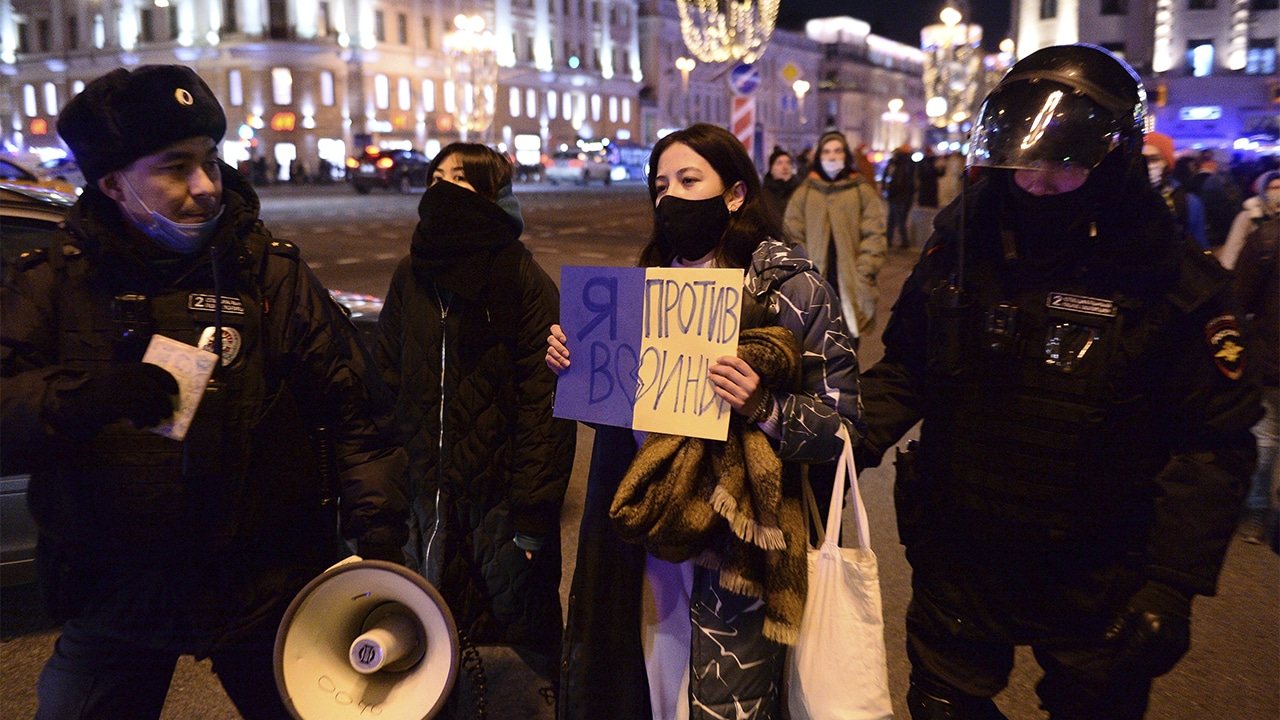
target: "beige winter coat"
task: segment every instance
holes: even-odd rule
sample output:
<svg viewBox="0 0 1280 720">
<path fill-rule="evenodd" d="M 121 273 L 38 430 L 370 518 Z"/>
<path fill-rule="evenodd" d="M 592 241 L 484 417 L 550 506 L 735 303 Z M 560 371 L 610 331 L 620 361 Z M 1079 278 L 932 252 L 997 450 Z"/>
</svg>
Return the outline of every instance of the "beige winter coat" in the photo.
<svg viewBox="0 0 1280 720">
<path fill-rule="evenodd" d="M 836 266 L 842 313 L 852 333 L 860 337 L 871 332 L 875 326 L 875 315 L 878 298 L 877 273 L 886 261 L 885 212 L 883 202 L 874 186 L 857 175 L 830 182 L 812 172 L 790 198 L 785 217 L 786 229 L 791 238 L 803 244 L 808 255 L 824 276 L 828 276 L 828 249 L 830 240 L 834 238 Z"/>
</svg>

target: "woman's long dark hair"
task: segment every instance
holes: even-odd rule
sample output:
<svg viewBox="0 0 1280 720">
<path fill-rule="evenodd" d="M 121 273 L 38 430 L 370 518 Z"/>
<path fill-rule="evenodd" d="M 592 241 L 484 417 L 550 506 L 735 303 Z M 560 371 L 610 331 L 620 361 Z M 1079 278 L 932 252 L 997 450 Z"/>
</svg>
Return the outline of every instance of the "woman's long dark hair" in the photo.
<svg viewBox="0 0 1280 720">
<path fill-rule="evenodd" d="M 511 164 L 506 157 L 485 145 L 476 143 L 453 142 L 442 148 L 430 162 L 427 171 L 427 181 L 430 186 L 435 172 L 447 157 L 458 154 L 467 181 L 479 195 L 495 203 L 500 190 L 511 183 L 513 173 Z"/>
<path fill-rule="evenodd" d="M 763 198 L 761 184 L 754 165 L 740 141 L 726 129 L 705 123 L 698 123 L 667 135 L 656 143 L 650 155 L 648 186 L 651 202 L 656 202 L 658 194 L 655 177 L 659 159 L 666 150 L 677 143 L 685 145 L 704 159 L 719 176 L 727 192 L 740 181 L 747 188 L 743 205 L 731 215 L 725 234 L 715 251 L 716 263 L 722 267 L 748 268 L 755 248 L 767 238 L 783 238 L 783 231 L 775 214 L 770 210 Z M 643 267 L 667 267 L 675 258 L 660 250 L 655 232 L 640 253 L 639 265 Z"/>
</svg>

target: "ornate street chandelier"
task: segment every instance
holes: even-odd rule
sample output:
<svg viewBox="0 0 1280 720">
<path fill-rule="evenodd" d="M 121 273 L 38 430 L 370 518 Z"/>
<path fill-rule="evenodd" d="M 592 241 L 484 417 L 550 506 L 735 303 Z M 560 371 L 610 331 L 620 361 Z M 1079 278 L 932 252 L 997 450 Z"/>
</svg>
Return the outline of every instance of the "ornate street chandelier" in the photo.
<svg viewBox="0 0 1280 720">
<path fill-rule="evenodd" d="M 763 54 L 774 29 L 780 0 L 677 0 L 683 39 L 690 52 L 699 60 L 708 63 L 717 63 L 730 61 L 753 62 Z"/>
</svg>

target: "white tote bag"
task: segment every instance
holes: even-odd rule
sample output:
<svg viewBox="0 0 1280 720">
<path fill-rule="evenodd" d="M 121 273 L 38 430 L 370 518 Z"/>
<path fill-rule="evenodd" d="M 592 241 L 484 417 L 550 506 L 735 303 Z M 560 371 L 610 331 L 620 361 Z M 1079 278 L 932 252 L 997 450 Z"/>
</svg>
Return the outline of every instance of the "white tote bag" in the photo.
<svg viewBox="0 0 1280 720">
<path fill-rule="evenodd" d="M 871 549 L 867 514 L 861 498 L 851 445 L 846 430 L 840 430 L 845 447 L 838 463 L 825 533 L 819 531 L 820 547 L 808 549 L 808 591 L 798 639 L 788 658 L 788 706 L 792 720 L 881 720 L 892 717 L 884 639 L 882 608 L 876 557 Z M 850 481 L 852 506 L 857 519 L 858 547 L 842 547 L 839 543 L 846 477 Z M 817 505 L 806 483 L 810 514 L 816 527 Z"/>
</svg>

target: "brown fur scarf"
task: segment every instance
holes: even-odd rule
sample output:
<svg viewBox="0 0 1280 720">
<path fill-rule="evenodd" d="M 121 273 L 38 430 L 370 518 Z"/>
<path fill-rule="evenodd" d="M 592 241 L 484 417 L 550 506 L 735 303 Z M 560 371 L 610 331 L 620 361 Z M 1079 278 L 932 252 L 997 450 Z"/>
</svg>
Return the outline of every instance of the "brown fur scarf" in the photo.
<svg viewBox="0 0 1280 720">
<path fill-rule="evenodd" d="M 673 563 L 693 559 L 701 565 L 719 570 L 721 588 L 766 601 L 765 636 L 780 643 L 792 644 L 797 635 L 807 589 L 807 537 L 797 489 L 784 495 L 782 465 L 764 433 L 735 413 L 731 418 L 728 437 L 724 442 L 655 433 L 648 434 L 615 494 L 610 511 L 615 531 L 626 541 L 643 544 L 650 554 Z M 762 384 L 772 390 L 797 390 L 801 376 L 801 348 L 794 335 L 783 327 L 772 326 L 741 331 L 738 353 L 760 375 Z"/>
</svg>

